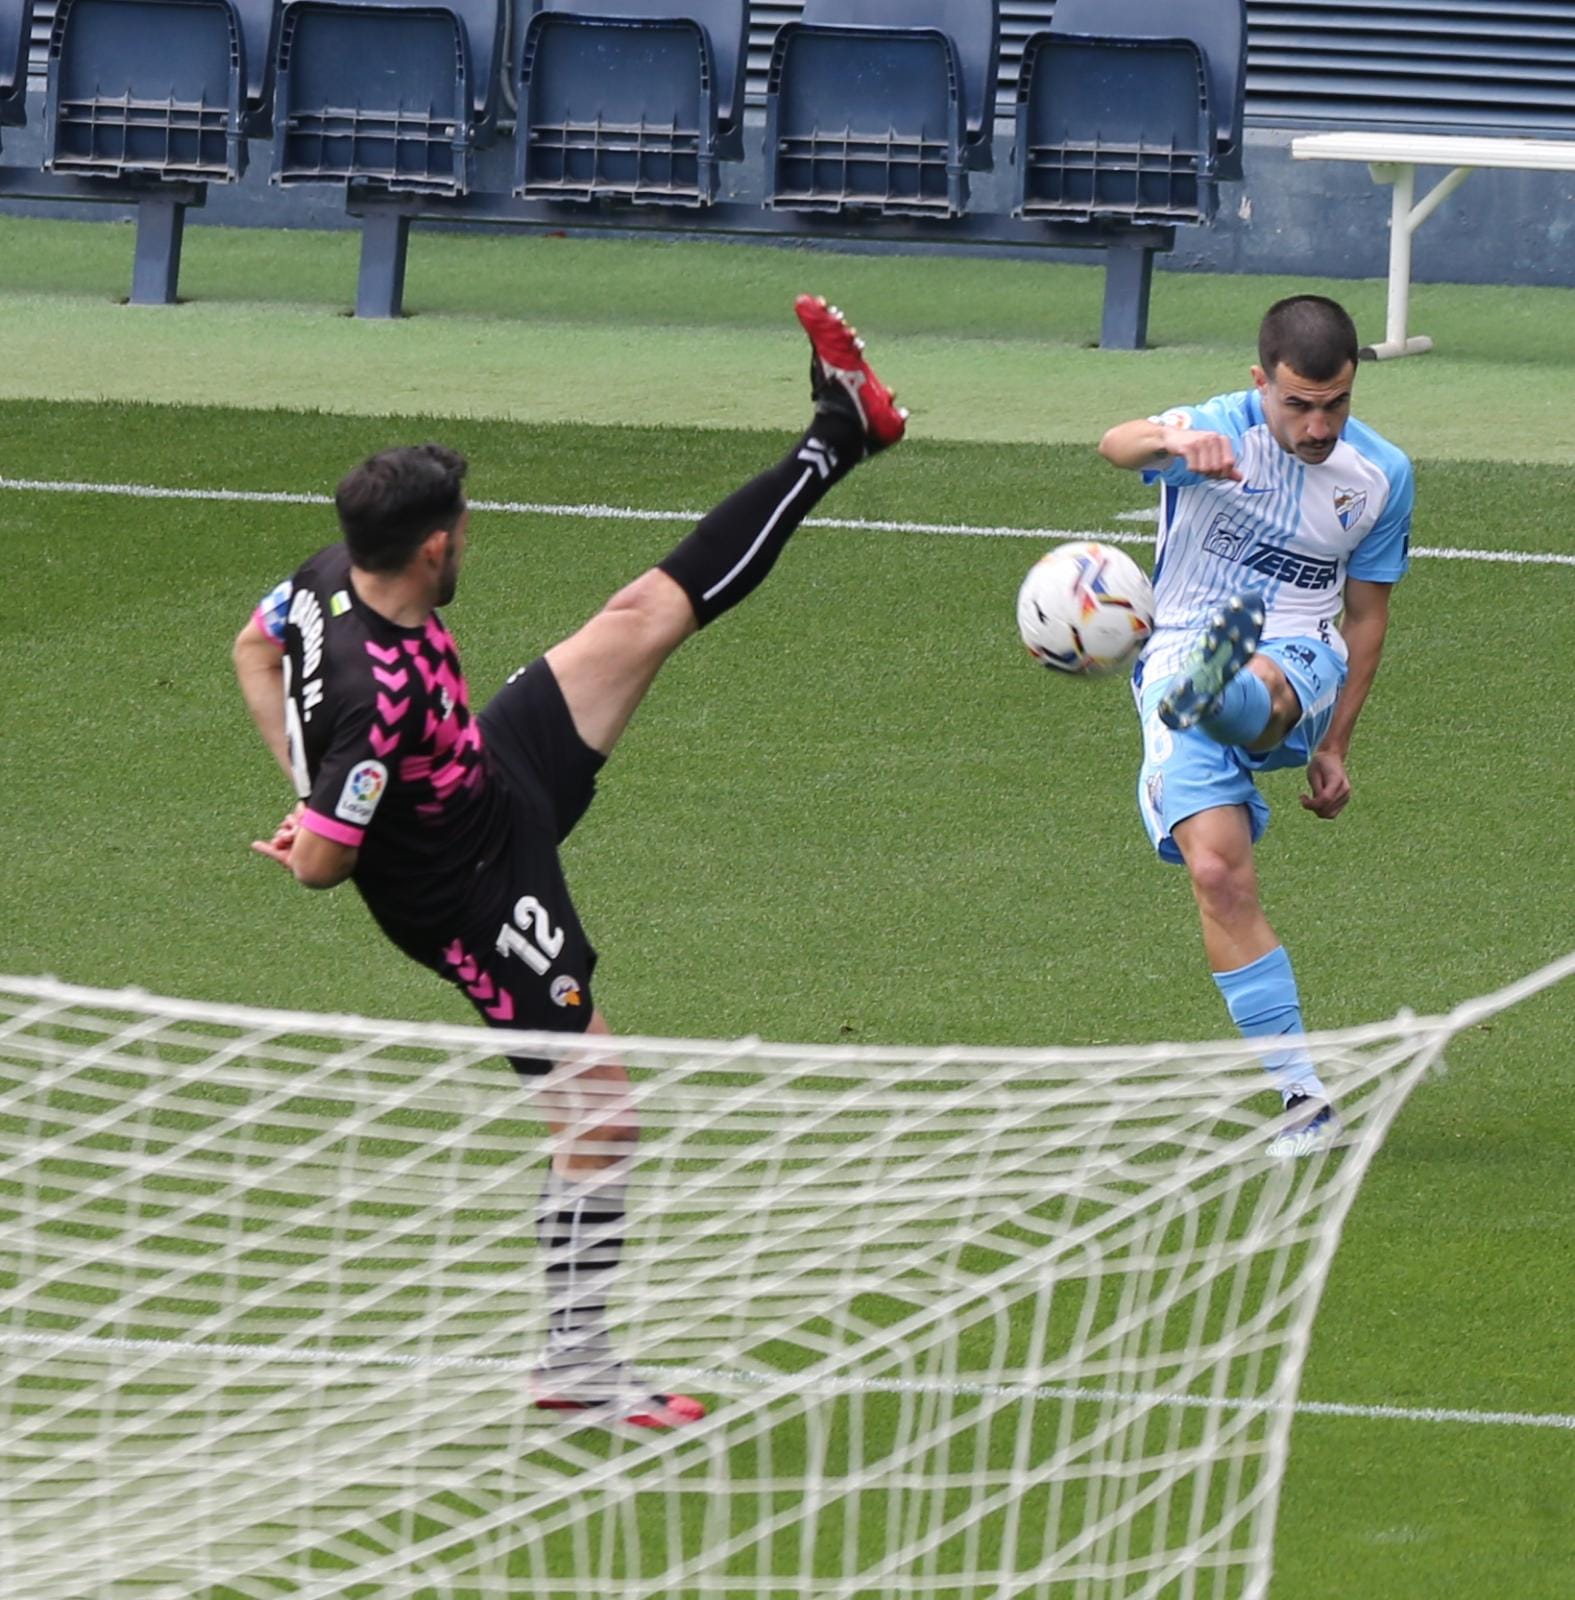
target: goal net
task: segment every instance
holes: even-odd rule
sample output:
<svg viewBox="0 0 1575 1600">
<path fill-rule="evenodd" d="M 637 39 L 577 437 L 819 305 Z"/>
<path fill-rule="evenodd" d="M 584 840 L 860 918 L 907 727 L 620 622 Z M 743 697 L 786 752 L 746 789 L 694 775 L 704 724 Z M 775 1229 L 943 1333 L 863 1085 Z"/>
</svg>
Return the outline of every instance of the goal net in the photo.
<svg viewBox="0 0 1575 1600">
<path fill-rule="evenodd" d="M 1575 970 L 1575 957 L 1443 1016 L 1401 1019 L 1310 1040 L 1349 1134 L 1343 1148 L 1295 1161 L 1266 1159 L 1279 1105 L 1253 1052 L 1239 1043 L 1036 1051 L 788 1047 L 759 1042 L 616 1041 L 642 1133 L 609 1318 L 617 1346 L 656 1382 L 706 1401 L 705 1420 L 665 1435 L 536 1410 L 527 1398 L 546 1311 L 533 1219 L 549 1144 L 537 1092 L 499 1059 L 499 1046 L 555 1059 L 562 1093 L 610 1042 L 220 1007 L 0 977 L 0 1592 L 33 1600 L 636 1600 L 1029 1600 L 1237 1600 L 1265 1595 L 1292 1412 L 1318 1297 L 1355 1191 L 1397 1111 L 1456 1031 Z"/>
</svg>

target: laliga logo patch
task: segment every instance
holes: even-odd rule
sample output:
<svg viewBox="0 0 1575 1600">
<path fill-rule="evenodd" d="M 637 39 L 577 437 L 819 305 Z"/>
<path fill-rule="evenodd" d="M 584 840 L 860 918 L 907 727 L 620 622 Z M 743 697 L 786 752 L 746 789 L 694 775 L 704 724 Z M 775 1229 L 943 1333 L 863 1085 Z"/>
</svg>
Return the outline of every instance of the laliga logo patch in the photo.
<svg viewBox="0 0 1575 1600">
<path fill-rule="evenodd" d="M 1367 492 L 1348 488 L 1337 487 L 1334 491 L 1334 509 L 1342 529 L 1348 531 L 1361 518 L 1367 503 Z"/>
<path fill-rule="evenodd" d="M 357 764 L 348 775 L 335 810 L 335 816 L 353 824 L 364 827 L 370 822 L 387 784 L 387 769 L 380 761 L 366 760 Z"/>
<path fill-rule="evenodd" d="M 577 980 L 566 974 L 561 974 L 553 980 L 549 990 L 551 1000 L 560 1007 L 578 1007 L 582 1002 L 582 993 Z"/>
</svg>

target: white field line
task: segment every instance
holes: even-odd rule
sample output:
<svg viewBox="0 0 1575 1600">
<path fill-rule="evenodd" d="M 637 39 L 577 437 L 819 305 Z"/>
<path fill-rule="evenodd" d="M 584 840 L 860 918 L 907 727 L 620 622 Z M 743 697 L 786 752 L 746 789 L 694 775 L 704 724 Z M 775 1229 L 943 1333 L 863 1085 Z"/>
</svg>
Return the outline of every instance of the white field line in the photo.
<svg viewBox="0 0 1575 1600">
<path fill-rule="evenodd" d="M 976 1383 L 932 1383 L 838 1378 L 813 1384 L 817 1393 L 921 1393 L 1102 1402 L 1136 1402 L 1196 1409 L 1290 1410 L 1294 1415 L 1331 1416 L 1363 1420 L 1575 1430 L 1575 1415 L 1300 1400 L 1289 1408 L 1270 1402 L 1076 1386 L 1035 1386 Z M 446 1370 L 525 1378 L 535 1369 L 534 1360 L 500 1358 L 384 1355 L 359 1351 L 312 1351 L 240 1344 L 43 1334 L 7 1330 L 0 1333 L 0 1347 L 26 1347 L 87 1356 L 108 1352 L 158 1354 L 194 1359 L 236 1359 L 254 1367 L 256 1363 L 323 1367 L 412 1369 L 427 1373 Z M 683 1382 L 741 1387 L 790 1386 L 792 1376 L 686 1368 L 654 1362 L 650 1367 Z"/>
<path fill-rule="evenodd" d="M 154 485 L 20 479 L 0 476 L 0 490 L 31 493 L 99 494 L 114 497 L 160 500 L 322 506 L 331 504 L 331 497 L 318 493 L 163 487 Z M 1139 546 L 1152 544 L 1152 534 L 1039 527 L 811 517 L 802 525 L 841 530 L 1030 539 L 1048 543 L 1084 539 Z M 568 504 L 476 500 L 471 509 L 495 513 L 601 520 L 693 524 L 705 513 L 691 510 L 667 511 L 596 504 Z M 1575 566 L 1575 554 L 1413 546 L 1411 554 L 1423 558 L 1519 565 Z M 1153 522 L 1152 511 L 1118 513 L 1117 521 Z"/>
</svg>

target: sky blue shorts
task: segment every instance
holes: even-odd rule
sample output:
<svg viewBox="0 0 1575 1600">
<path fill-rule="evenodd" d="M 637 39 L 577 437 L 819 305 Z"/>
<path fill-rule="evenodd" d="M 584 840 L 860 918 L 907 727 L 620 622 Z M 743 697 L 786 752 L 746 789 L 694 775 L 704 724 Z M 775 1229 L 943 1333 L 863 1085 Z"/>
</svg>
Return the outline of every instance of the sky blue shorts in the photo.
<svg viewBox="0 0 1575 1600">
<path fill-rule="evenodd" d="M 1315 639 L 1298 637 L 1265 641 L 1259 653 L 1276 662 L 1296 691 L 1304 712 L 1283 743 L 1261 754 L 1219 744 L 1198 727 L 1179 732 L 1167 728 L 1157 716 L 1157 706 L 1170 680 L 1165 676 L 1145 682 L 1140 665 L 1132 684 L 1142 722 L 1145 750 L 1138 780 L 1139 811 L 1161 859 L 1179 864 L 1183 859 L 1172 837 L 1173 828 L 1188 817 L 1214 807 L 1242 804 L 1248 809 L 1254 844 L 1267 828 L 1271 810 L 1254 785 L 1255 772 L 1306 765 L 1327 732 L 1347 671 L 1345 663 L 1330 647 Z"/>
</svg>

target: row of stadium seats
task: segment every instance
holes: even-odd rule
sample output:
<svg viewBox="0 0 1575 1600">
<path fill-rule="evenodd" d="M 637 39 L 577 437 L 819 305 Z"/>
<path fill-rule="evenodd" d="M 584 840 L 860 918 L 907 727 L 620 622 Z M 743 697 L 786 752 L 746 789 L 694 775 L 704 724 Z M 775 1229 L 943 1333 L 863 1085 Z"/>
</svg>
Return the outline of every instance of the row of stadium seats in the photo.
<svg viewBox="0 0 1575 1600">
<path fill-rule="evenodd" d="M 1215 212 L 1220 179 L 1240 177 L 1246 51 L 1245 0 L 1058 0 L 1051 27 L 1025 43 L 1015 102 L 1011 151 L 1016 191 L 984 219 L 970 213 L 969 176 L 995 165 L 998 0 L 805 0 L 801 20 L 782 26 L 769 55 L 760 216 L 751 223 L 718 198 L 723 163 L 743 162 L 749 0 L 532 0 L 518 40 L 509 44 L 510 0 L 59 0 L 49 52 L 42 173 L 0 169 L 3 191 L 45 196 L 163 199 L 163 211 L 201 202 L 207 185 L 242 178 L 250 140 L 272 138 L 271 182 L 340 186 L 366 223 L 368 246 L 400 258 L 374 264 L 370 296 L 365 252 L 360 311 L 395 313 L 410 217 L 444 217 L 573 225 L 576 214 L 686 213 L 692 225 L 784 231 L 785 218 L 815 217 L 847 232 L 898 220 L 952 226 L 924 236 L 1015 243 L 1093 244 L 1144 251 L 1138 279 L 1146 317 L 1147 265 L 1178 224 L 1206 222 Z M 29 0 L 0 0 L 0 124 L 23 115 Z M 512 127 L 512 190 L 477 197 L 477 157 Z M 179 245 L 178 221 L 167 228 L 177 259 L 146 275 L 172 298 Z"/>
</svg>

